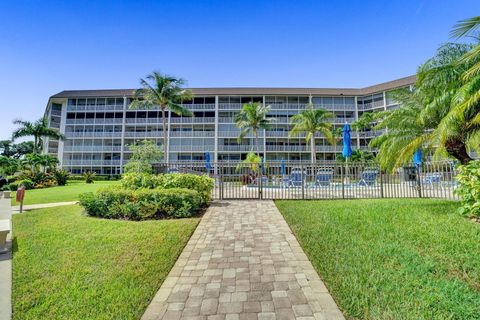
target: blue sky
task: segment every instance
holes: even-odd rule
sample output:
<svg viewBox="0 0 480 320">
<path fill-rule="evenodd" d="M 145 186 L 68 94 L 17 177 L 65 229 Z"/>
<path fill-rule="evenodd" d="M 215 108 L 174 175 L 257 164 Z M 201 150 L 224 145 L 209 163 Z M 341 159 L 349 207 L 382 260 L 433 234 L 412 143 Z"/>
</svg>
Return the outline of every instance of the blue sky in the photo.
<svg viewBox="0 0 480 320">
<path fill-rule="evenodd" d="M 155 69 L 185 78 L 191 87 L 235 86 L 304 87 L 361 87 L 413 74 L 419 64 L 434 53 L 439 44 L 448 41 L 448 33 L 456 21 L 480 14 L 480 1 L 455 0 L 351 1 L 196 1 L 35 1 L 0 1 L 0 111 L 0 139 L 8 138 L 14 127 L 11 122 L 15 117 L 33 121 L 42 115 L 49 96 L 66 89 L 134 88 L 138 86 L 138 79 Z"/>
</svg>

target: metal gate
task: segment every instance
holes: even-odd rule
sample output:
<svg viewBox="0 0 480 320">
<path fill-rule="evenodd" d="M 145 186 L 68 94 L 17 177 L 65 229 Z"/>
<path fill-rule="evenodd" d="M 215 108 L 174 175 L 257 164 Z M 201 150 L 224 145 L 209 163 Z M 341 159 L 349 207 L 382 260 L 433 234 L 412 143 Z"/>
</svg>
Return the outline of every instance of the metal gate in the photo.
<svg viewBox="0 0 480 320">
<path fill-rule="evenodd" d="M 269 161 L 261 164 L 230 161 L 207 164 L 198 160 L 197 162 L 184 162 L 170 163 L 161 172 L 183 172 L 199 174 L 207 174 L 216 180 L 213 195 L 213 199 L 332 199 L 391 198 L 417 198 L 424 197 L 429 198 L 458 199 L 454 191 L 456 187 L 456 172 L 454 164 L 450 161 L 424 163 L 420 166 L 406 166 L 392 172 L 383 171 L 375 163 L 356 163 L 320 162 L 313 164 L 296 161 Z"/>
</svg>

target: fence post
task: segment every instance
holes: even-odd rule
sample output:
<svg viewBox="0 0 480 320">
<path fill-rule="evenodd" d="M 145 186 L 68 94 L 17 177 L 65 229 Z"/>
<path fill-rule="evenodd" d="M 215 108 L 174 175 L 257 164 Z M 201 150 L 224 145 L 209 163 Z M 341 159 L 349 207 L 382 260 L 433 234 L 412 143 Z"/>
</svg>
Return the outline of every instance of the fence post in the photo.
<svg viewBox="0 0 480 320">
<path fill-rule="evenodd" d="M 420 167 L 418 164 L 416 167 L 416 179 L 418 195 L 419 198 L 422 198 L 421 186 L 420 171 Z"/>
<path fill-rule="evenodd" d="M 221 165 L 222 164 L 217 163 L 217 167 L 220 167 L 216 170 L 220 169 L 219 182 L 220 189 L 219 192 L 219 196 L 220 200 L 223 200 L 223 169 Z"/>
<path fill-rule="evenodd" d="M 381 170 L 381 169 L 379 170 L 380 176 L 380 184 L 381 198 L 384 198 L 384 193 L 383 178 L 383 174 Z"/>
<path fill-rule="evenodd" d="M 345 189 L 344 174 L 343 170 L 344 168 L 343 163 L 340 167 L 341 175 L 342 191 L 342 199 L 345 199 Z"/>
<path fill-rule="evenodd" d="M 259 172 L 259 179 L 258 184 L 259 198 L 260 200 L 263 199 L 262 192 L 262 186 L 263 174 L 262 170 L 261 165 L 257 164 L 257 172 Z"/>
<path fill-rule="evenodd" d="M 301 179 L 302 195 L 302 199 L 305 199 L 305 193 L 304 184 L 305 186 L 304 179 L 305 177 L 304 176 L 303 169 L 304 171 L 303 162 L 301 165 Z"/>
</svg>

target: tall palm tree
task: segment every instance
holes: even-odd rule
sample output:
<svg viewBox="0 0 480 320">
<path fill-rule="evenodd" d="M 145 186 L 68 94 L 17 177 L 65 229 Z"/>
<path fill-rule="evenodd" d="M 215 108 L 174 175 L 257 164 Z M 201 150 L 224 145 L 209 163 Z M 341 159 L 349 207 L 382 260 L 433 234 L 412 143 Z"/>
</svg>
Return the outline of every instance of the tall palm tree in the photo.
<svg viewBox="0 0 480 320">
<path fill-rule="evenodd" d="M 291 136 L 297 136 L 302 133 L 305 133 L 306 142 L 311 144 L 311 159 L 312 163 L 316 163 L 316 157 L 315 136 L 318 132 L 324 135 L 328 142 L 331 144 L 335 143 L 332 131 L 332 125 L 328 120 L 333 117 L 332 113 L 324 109 L 315 109 L 311 103 L 307 109 L 295 115 L 291 119 L 291 121 L 294 125 L 289 134 Z"/>
<path fill-rule="evenodd" d="M 260 156 L 259 148 L 258 130 L 263 129 L 269 129 L 273 120 L 266 117 L 266 116 L 270 110 L 270 106 L 266 106 L 262 103 L 256 102 L 249 102 L 251 103 L 244 104 L 242 108 L 239 113 L 235 117 L 235 124 L 241 131 L 239 135 L 238 140 L 240 141 L 251 131 L 255 137 L 256 153 L 259 158 Z"/>
<path fill-rule="evenodd" d="M 166 118 L 166 112 L 169 111 L 173 112 L 178 115 L 187 116 L 192 116 L 192 112 L 184 108 L 180 105 L 183 100 L 191 100 L 192 95 L 190 91 L 183 88 L 185 82 L 182 78 L 177 78 L 154 71 L 144 79 L 140 79 L 140 83 L 142 88 L 135 90 L 134 97 L 135 97 L 129 107 L 131 109 L 150 109 L 159 107 L 162 113 L 162 125 L 164 145 L 163 144 L 164 152 L 167 152 L 168 137 L 167 132 L 168 130 Z M 168 155 L 165 155 L 165 159 L 168 159 Z"/>
<path fill-rule="evenodd" d="M 380 129 L 389 128 L 382 135 L 375 138 L 370 142 L 370 147 L 374 148 L 378 148 L 377 160 L 383 168 L 391 170 L 410 162 L 415 151 L 431 141 L 431 130 L 434 129 L 426 126 L 419 116 L 423 109 L 423 105 L 421 100 L 416 93 L 406 89 L 400 89 L 395 91 L 391 92 L 393 99 L 401 105 L 399 109 L 394 109 L 376 113 L 375 118 L 379 120 L 379 124 L 375 125 L 375 129 Z"/>
<path fill-rule="evenodd" d="M 378 156 L 380 164 L 391 169 L 411 161 L 414 152 L 419 148 L 434 149 L 436 157 L 448 155 L 457 159 L 462 163 L 467 163 L 471 158 L 467 152 L 480 135 L 479 128 L 470 124 L 473 114 L 452 114 L 459 100 L 459 90 L 462 86 L 462 75 L 470 66 L 464 63 L 458 65 L 458 60 L 471 49 L 472 45 L 449 43 L 440 47 L 435 56 L 424 63 L 417 72 L 417 81 L 413 92 L 408 89 L 393 91 L 393 99 L 400 103 L 401 107 L 397 109 L 381 112 L 376 115 L 379 121 L 375 128 L 380 129 L 388 127 L 388 131 L 380 137 L 373 139 L 370 145 L 379 148 Z"/>
<path fill-rule="evenodd" d="M 61 140 L 65 139 L 65 136 L 56 129 L 48 127 L 48 123 L 47 118 L 42 118 L 34 122 L 19 120 L 14 120 L 13 123 L 19 126 L 12 134 L 12 140 L 14 140 L 22 137 L 33 136 L 34 138 L 34 147 L 33 151 L 36 155 L 41 152 L 43 148 L 43 138 L 50 138 L 54 139 Z"/>
</svg>

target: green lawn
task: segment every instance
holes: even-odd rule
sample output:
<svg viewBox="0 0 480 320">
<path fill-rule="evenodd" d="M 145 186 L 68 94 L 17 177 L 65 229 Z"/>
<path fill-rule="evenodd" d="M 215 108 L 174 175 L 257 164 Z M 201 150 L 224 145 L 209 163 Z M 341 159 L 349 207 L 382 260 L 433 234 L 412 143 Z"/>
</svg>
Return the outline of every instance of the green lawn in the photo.
<svg viewBox="0 0 480 320">
<path fill-rule="evenodd" d="M 86 192 L 95 192 L 98 188 L 119 183 L 119 181 L 96 181 L 92 184 L 87 184 L 83 181 L 69 181 L 67 185 L 41 189 L 27 190 L 25 195 L 24 202 L 25 205 L 34 204 L 75 201 L 78 200 L 79 194 Z M 12 192 L 12 205 L 16 205 L 18 204 L 15 200 L 15 194 Z"/>
<path fill-rule="evenodd" d="M 198 223 L 199 218 L 137 222 L 98 219 L 85 216 L 79 206 L 75 205 L 30 211 L 21 215 L 14 215 L 13 224 L 15 237 L 13 263 L 13 305 L 14 319 L 139 319 L 170 270 Z"/>
<path fill-rule="evenodd" d="M 356 319 L 480 319 L 480 226 L 456 214 L 458 203 L 438 200 L 394 200 L 303 201 L 278 201 L 277 205 L 336 301 L 347 316 Z"/>
</svg>

